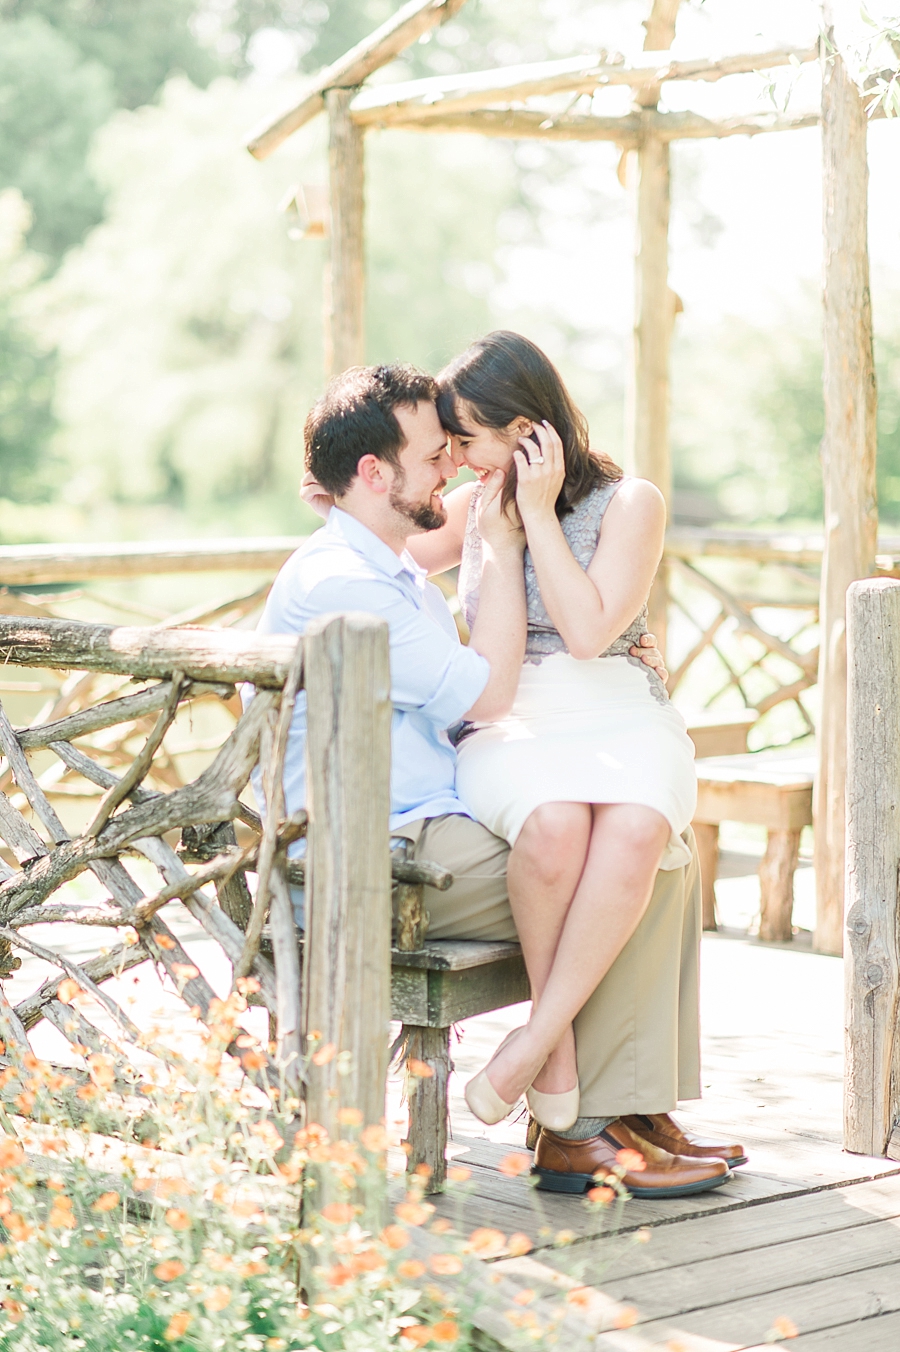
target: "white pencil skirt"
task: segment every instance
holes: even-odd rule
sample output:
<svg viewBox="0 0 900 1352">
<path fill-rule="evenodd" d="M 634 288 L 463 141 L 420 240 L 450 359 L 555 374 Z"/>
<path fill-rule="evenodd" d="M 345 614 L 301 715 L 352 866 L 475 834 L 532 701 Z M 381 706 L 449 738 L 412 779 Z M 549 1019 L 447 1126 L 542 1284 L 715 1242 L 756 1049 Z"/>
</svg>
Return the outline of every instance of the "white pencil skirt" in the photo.
<svg viewBox="0 0 900 1352">
<path fill-rule="evenodd" d="M 698 798 L 693 746 L 683 720 L 665 696 L 661 683 L 638 660 L 617 656 L 581 661 L 563 652 L 544 658 L 539 665 L 524 664 L 512 713 L 502 721 L 477 726 L 458 746 L 457 792 L 468 812 L 512 846 L 530 813 L 543 804 L 561 801 L 640 804 L 656 809 L 668 822 L 672 831 L 660 867 L 669 871 L 684 866 L 692 857 L 680 835 L 692 820 Z"/>
</svg>

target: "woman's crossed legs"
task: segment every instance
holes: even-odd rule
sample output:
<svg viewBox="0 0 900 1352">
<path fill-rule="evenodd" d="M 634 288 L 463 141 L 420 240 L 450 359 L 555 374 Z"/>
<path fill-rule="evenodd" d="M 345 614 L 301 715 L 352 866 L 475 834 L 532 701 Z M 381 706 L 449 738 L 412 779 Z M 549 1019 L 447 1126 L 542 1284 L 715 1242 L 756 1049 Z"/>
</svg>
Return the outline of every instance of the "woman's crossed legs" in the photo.
<svg viewBox="0 0 900 1352">
<path fill-rule="evenodd" d="M 529 816 L 510 855 L 508 867 L 509 898 L 533 992 L 533 1011 L 525 1030 L 490 1061 L 489 1080 L 502 1099 L 513 1103 L 530 1084 L 544 1093 L 560 1093 L 575 1087 L 577 1076 L 572 1022 L 638 927 L 649 903 L 659 863 L 670 832 L 669 822 L 655 809 L 633 804 L 565 803 L 544 804 Z"/>
</svg>

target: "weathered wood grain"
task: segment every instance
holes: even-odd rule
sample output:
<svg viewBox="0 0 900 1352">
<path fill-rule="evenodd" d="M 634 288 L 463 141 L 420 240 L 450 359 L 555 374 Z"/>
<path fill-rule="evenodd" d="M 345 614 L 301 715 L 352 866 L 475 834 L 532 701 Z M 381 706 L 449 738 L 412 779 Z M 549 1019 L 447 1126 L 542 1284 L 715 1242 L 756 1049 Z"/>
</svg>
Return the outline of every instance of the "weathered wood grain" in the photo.
<svg viewBox="0 0 900 1352">
<path fill-rule="evenodd" d="M 326 96 L 329 125 L 329 184 L 331 219 L 330 244 L 330 285 L 328 289 L 326 348 L 326 369 L 330 375 L 336 375 L 349 367 L 363 364 L 365 360 L 365 272 L 364 193 L 365 174 L 364 133 L 350 117 L 350 106 L 355 90 L 344 88 L 328 89 Z"/>
<path fill-rule="evenodd" d="M 900 1040 L 898 1036 L 898 1007 L 900 1003 L 900 940 L 898 936 L 898 872 L 900 849 L 900 583 L 881 579 L 852 583 L 848 595 L 847 816 L 846 897 L 847 916 L 844 1141 L 847 1149 L 881 1156 L 900 1113 Z"/>
<path fill-rule="evenodd" d="M 792 923 L 794 896 L 794 875 L 798 862 L 801 833 L 799 829 L 782 831 L 769 829 L 766 853 L 759 866 L 760 892 L 760 917 L 759 938 L 764 941 L 777 942 L 790 942 L 793 936 Z"/>
<path fill-rule="evenodd" d="M 306 681 L 308 697 L 308 737 L 307 742 L 309 835 L 306 943 L 304 947 L 303 1024 L 305 1034 L 318 1033 L 320 1050 L 329 1045 L 338 1055 L 308 1068 L 307 1115 L 337 1137 L 342 1131 L 337 1115 L 342 1106 L 360 1109 L 367 1124 L 383 1118 L 389 1035 L 391 918 L 389 838 L 390 679 L 387 624 L 371 615 L 350 614 L 317 619 L 306 632 Z"/>
<path fill-rule="evenodd" d="M 824 299 L 824 360 L 823 379 L 825 419 L 821 453 L 824 491 L 825 548 L 821 575 L 819 684 L 822 694 L 818 731 L 819 766 L 815 807 L 815 857 L 817 913 L 814 947 L 820 952 L 841 953 L 843 938 L 845 818 L 847 662 L 845 633 L 846 595 L 849 584 L 874 572 L 877 533 L 876 460 L 877 441 L 876 420 L 877 407 L 867 235 L 868 168 L 867 159 L 867 118 L 863 99 L 834 41 L 833 0 L 827 0 L 824 15 L 828 41 L 823 45 L 822 92 Z"/>
<path fill-rule="evenodd" d="M 0 545 L 0 586 L 17 586 L 62 582 L 81 582 L 98 578 L 115 578 L 185 572 L 263 570 L 274 574 L 292 553 L 304 543 L 306 537 L 266 537 L 257 539 L 251 538 L 149 542 L 117 542 L 109 544 L 44 544 Z"/>
<path fill-rule="evenodd" d="M 408 1072 L 408 1093 L 410 1109 L 410 1122 L 408 1171 L 427 1170 L 426 1192 L 441 1192 L 446 1178 L 447 1104 L 448 1079 L 452 1068 L 449 1050 L 450 1026 L 436 1028 L 415 1027 L 409 1028 L 406 1048 Z"/>
<path fill-rule="evenodd" d="M 242 631 L 205 629 L 170 630 L 128 626 L 111 626 L 71 620 L 11 618 L 0 616 L 0 661 L 19 665 L 106 672 L 140 678 L 169 680 L 178 669 L 193 680 L 215 683 L 249 681 L 261 687 L 282 687 L 296 646 L 289 635 L 251 635 Z"/>
</svg>

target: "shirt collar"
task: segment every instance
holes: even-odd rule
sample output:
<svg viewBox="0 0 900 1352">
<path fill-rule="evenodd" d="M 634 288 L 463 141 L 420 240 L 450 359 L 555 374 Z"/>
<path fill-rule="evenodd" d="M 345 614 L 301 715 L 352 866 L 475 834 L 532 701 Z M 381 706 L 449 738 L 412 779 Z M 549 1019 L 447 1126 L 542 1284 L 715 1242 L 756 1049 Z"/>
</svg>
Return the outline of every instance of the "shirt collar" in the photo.
<svg viewBox="0 0 900 1352">
<path fill-rule="evenodd" d="M 423 589 L 427 576 L 427 570 L 420 567 L 406 549 L 399 556 L 372 531 L 356 518 L 335 506 L 330 511 L 325 529 L 329 533 L 340 536 L 356 551 L 390 576 L 395 576 L 406 571 L 419 589 Z"/>
</svg>

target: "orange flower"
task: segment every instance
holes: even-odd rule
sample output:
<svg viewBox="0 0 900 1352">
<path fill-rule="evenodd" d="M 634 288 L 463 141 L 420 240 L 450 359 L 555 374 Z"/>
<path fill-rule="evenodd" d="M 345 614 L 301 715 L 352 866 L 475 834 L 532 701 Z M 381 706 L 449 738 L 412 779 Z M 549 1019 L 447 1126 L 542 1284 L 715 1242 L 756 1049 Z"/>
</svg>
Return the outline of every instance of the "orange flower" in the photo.
<svg viewBox="0 0 900 1352">
<path fill-rule="evenodd" d="M 268 1270 L 266 1263 L 260 1260 L 252 1260 L 243 1265 L 240 1270 L 240 1276 L 244 1278 L 257 1275 L 262 1275 Z"/>
<path fill-rule="evenodd" d="M 331 1062 L 337 1054 L 337 1049 L 334 1043 L 329 1042 L 320 1048 L 313 1054 L 312 1059 L 313 1064 L 319 1067 L 323 1066 Z"/>
<path fill-rule="evenodd" d="M 617 1152 L 616 1157 L 617 1163 L 627 1172 L 643 1172 L 647 1167 L 645 1157 L 636 1150 L 626 1148 Z"/>
<path fill-rule="evenodd" d="M 186 1311 L 180 1311 L 173 1315 L 165 1331 L 164 1336 L 167 1341 L 173 1342 L 182 1337 L 187 1330 L 193 1319 L 192 1313 Z"/>
<path fill-rule="evenodd" d="M 789 1318 L 785 1316 L 776 1318 L 771 1329 L 766 1336 L 767 1341 L 786 1339 L 792 1339 L 798 1336 L 798 1329 L 795 1323 Z"/>
<path fill-rule="evenodd" d="M 536 1292 L 532 1289 L 528 1288 L 524 1288 L 515 1295 L 514 1302 L 519 1305 L 527 1305 L 534 1299 Z"/>
<path fill-rule="evenodd" d="M 190 1196 L 193 1190 L 184 1178 L 172 1177 L 161 1180 L 157 1189 L 158 1195 L 162 1198 L 167 1198 L 174 1195 Z"/>
<path fill-rule="evenodd" d="M 91 1212 L 100 1213 L 108 1212 L 116 1208 L 120 1200 L 120 1195 L 114 1191 L 104 1193 L 91 1205 Z"/>
<path fill-rule="evenodd" d="M 259 1070 L 264 1068 L 267 1062 L 266 1056 L 262 1052 L 256 1051 L 246 1051 L 241 1056 L 240 1060 L 245 1070 Z"/>
<path fill-rule="evenodd" d="M 586 1195 L 591 1202 L 601 1205 L 607 1205 L 614 1200 L 616 1195 L 615 1190 L 607 1186 L 591 1188 Z"/>
<path fill-rule="evenodd" d="M 401 1332 L 401 1339 L 410 1343 L 415 1347 L 422 1347 L 432 1338 L 431 1329 L 424 1325 L 418 1324 L 405 1327 Z"/>
<path fill-rule="evenodd" d="M 455 1275 L 462 1271 L 463 1263 L 457 1255 L 448 1253 L 431 1255 L 430 1266 L 432 1271 L 435 1275 L 446 1276 Z"/>
<path fill-rule="evenodd" d="M 592 1299 L 592 1289 L 584 1285 L 570 1290 L 566 1294 L 566 1300 L 569 1304 L 582 1311 L 586 1311 L 590 1306 Z"/>
<path fill-rule="evenodd" d="M 506 1236 L 499 1230 L 483 1227 L 475 1229 L 471 1234 L 465 1250 L 480 1256 L 492 1256 L 502 1251 L 506 1243 Z"/>
<path fill-rule="evenodd" d="M 211 1292 L 206 1296 L 203 1302 L 205 1309 L 210 1313 L 216 1313 L 226 1308 L 232 1299 L 232 1293 L 230 1288 L 224 1285 L 220 1285 L 213 1288 Z"/>
<path fill-rule="evenodd" d="M 459 1334 L 459 1329 L 457 1324 L 453 1320 L 446 1319 L 440 1321 L 433 1326 L 432 1331 L 432 1335 L 435 1341 L 443 1343 L 452 1343 L 458 1340 Z"/>
<path fill-rule="evenodd" d="M 352 1271 L 356 1274 L 367 1272 L 376 1271 L 385 1265 L 385 1259 L 373 1249 L 365 1249 L 352 1257 L 350 1264 Z"/>
<path fill-rule="evenodd" d="M 412 1202 L 399 1203 L 394 1209 L 396 1217 L 408 1225 L 419 1226 L 425 1223 L 434 1210 L 434 1206 L 426 1203 Z"/>
<path fill-rule="evenodd" d="M 416 1259 L 404 1260 L 399 1264 L 397 1270 L 399 1275 L 406 1280 L 417 1280 L 425 1274 L 426 1268 L 424 1263 Z"/>
<path fill-rule="evenodd" d="M 155 1275 L 160 1281 L 169 1282 L 174 1280 L 183 1275 L 186 1270 L 185 1266 L 180 1260 L 174 1259 L 170 1259 L 159 1263 L 153 1270 Z"/>
<path fill-rule="evenodd" d="M 235 983 L 237 990 L 245 997 L 250 994 L 258 993 L 261 989 L 260 983 L 256 978 L 250 977 L 238 977 Z"/>
<path fill-rule="evenodd" d="M 153 936 L 157 946 L 167 951 L 173 950 L 176 946 L 175 940 L 165 934 L 159 934 Z"/>
<path fill-rule="evenodd" d="M 528 1236 L 521 1232 L 516 1232 L 510 1236 L 507 1245 L 508 1251 L 511 1256 L 521 1256 L 531 1252 L 534 1246 Z"/>
<path fill-rule="evenodd" d="M 447 1179 L 452 1182 L 460 1183 L 470 1180 L 472 1172 L 471 1169 L 461 1166 L 452 1166 L 447 1169 Z"/>
<path fill-rule="evenodd" d="M 531 1160 L 529 1156 L 523 1153 L 516 1152 L 506 1156 L 500 1161 L 498 1168 L 501 1173 L 508 1177 L 515 1177 L 529 1171 L 531 1166 Z"/>
<path fill-rule="evenodd" d="M 179 1231 L 185 1231 L 190 1229 L 192 1224 L 190 1216 L 184 1210 L 177 1208 L 171 1208 L 166 1211 L 165 1219 L 168 1225 L 173 1229 Z"/>
<path fill-rule="evenodd" d="M 353 1126 L 361 1126 L 363 1121 L 363 1115 L 359 1109 L 346 1107 L 348 1108 L 341 1108 L 338 1113 L 338 1120 L 342 1125 Z"/>
<path fill-rule="evenodd" d="M 77 981 L 69 976 L 60 982 L 57 992 L 57 997 L 60 1002 L 64 1004 L 70 1004 L 77 995 L 82 993 L 82 989 Z"/>
<path fill-rule="evenodd" d="M 627 1329 L 632 1327 L 637 1323 L 638 1317 L 638 1311 L 633 1307 L 625 1306 L 616 1315 L 613 1320 L 613 1327 L 617 1329 Z"/>
<path fill-rule="evenodd" d="M 410 1237 L 407 1231 L 401 1225 L 390 1224 L 383 1229 L 380 1235 L 380 1240 L 388 1246 L 392 1251 L 397 1251 L 403 1248 L 409 1243 Z"/>
<path fill-rule="evenodd" d="M 10 1297 L 4 1297 L 0 1303 L 0 1308 L 2 1308 L 11 1322 L 17 1324 L 24 1318 L 27 1309 L 24 1305 Z"/>
<path fill-rule="evenodd" d="M 643 1227 L 634 1233 L 634 1240 L 639 1243 L 644 1244 L 649 1243 L 652 1237 L 652 1232 L 648 1227 Z"/>
<path fill-rule="evenodd" d="M 186 982 L 200 976 L 199 970 L 195 965 L 173 962 L 172 967 L 172 971 L 179 982 Z"/>
<path fill-rule="evenodd" d="M 326 1205 L 320 1212 L 324 1219 L 334 1224 L 346 1224 L 353 1220 L 355 1213 L 355 1208 L 349 1204 L 333 1202 Z"/>
<path fill-rule="evenodd" d="M 451 1232 L 453 1227 L 450 1221 L 445 1218 L 438 1218 L 433 1222 L 429 1228 L 432 1233 L 437 1234 L 445 1234 Z"/>
<path fill-rule="evenodd" d="M 95 1053 L 88 1057 L 88 1068 L 91 1080 L 99 1089 L 108 1089 L 113 1085 L 115 1076 L 113 1057 L 103 1053 Z"/>
<path fill-rule="evenodd" d="M 7 1168 L 22 1164 L 25 1160 L 25 1153 L 19 1142 L 10 1137 L 1 1137 L 0 1142 L 0 1168 Z"/>
<path fill-rule="evenodd" d="M 54 1199 L 48 1219 L 48 1223 L 51 1228 L 75 1228 L 76 1222 L 73 1213 L 73 1204 L 71 1199 L 64 1195 L 57 1195 Z"/>
<path fill-rule="evenodd" d="M 20 1214 L 12 1212 L 4 1218 L 4 1225 L 12 1239 L 17 1242 L 26 1242 L 33 1233 L 33 1227 L 27 1224 Z"/>
<path fill-rule="evenodd" d="M 410 1057 L 406 1063 L 406 1070 L 408 1075 L 413 1078 L 422 1079 L 428 1079 L 433 1077 L 435 1073 L 433 1068 L 426 1063 L 416 1058 Z"/>
<path fill-rule="evenodd" d="M 350 1280 L 353 1274 L 349 1266 L 339 1264 L 335 1264 L 328 1270 L 327 1277 L 328 1284 L 333 1287 L 340 1287 Z"/>
<path fill-rule="evenodd" d="M 261 1139 L 268 1148 L 274 1153 L 284 1145 L 283 1138 L 271 1122 L 266 1120 L 254 1124 L 251 1128 L 251 1133 Z"/>
<path fill-rule="evenodd" d="M 366 1126 L 361 1134 L 361 1142 L 364 1148 L 373 1153 L 380 1153 L 387 1149 L 388 1139 L 384 1126 L 378 1124 Z"/>
</svg>

